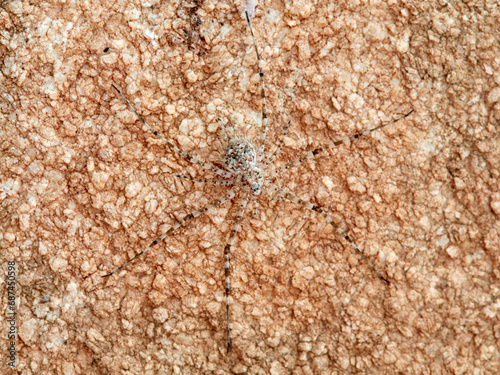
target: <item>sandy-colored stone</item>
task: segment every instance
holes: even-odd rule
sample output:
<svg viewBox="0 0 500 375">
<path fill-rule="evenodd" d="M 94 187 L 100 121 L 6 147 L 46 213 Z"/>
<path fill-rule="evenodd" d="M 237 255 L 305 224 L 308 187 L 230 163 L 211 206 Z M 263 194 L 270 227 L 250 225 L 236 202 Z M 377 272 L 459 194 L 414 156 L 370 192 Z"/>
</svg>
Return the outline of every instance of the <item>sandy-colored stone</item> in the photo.
<svg viewBox="0 0 500 375">
<path fill-rule="evenodd" d="M 219 118 L 249 139 L 257 138 L 261 107 L 257 62 L 242 10 L 257 3 L 207 0 L 191 2 L 167 1 L 34 2 L 9 0 L 0 2 L 0 262 L 3 271 L 11 259 L 17 264 L 17 368 L 10 372 L 3 361 L 0 373 L 47 374 L 300 374 L 405 373 L 494 374 L 500 372 L 500 223 L 499 219 L 500 111 L 499 9 L 497 2 L 385 1 L 262 1 L 257 4 L 254 25 L 265 72 L 270 126 L 268 144 L 275 146 L 288 119 L 292 125 L 278 164 L 297 157 L 306 150 L 389 121 L 413 109 L 410 117 L 371 135 L 339 147 L 280 176 L 276 181 L 302 198 L 320 204 L 348 233 L 391 284 L 386 286 L 344 240 L 315 213 L 263 193 L 256 211 L 251 203 L 231 255 L 233 352 L 226 354 L 226 334 L 223 249 L 232 224 L 233 209 L 229 203 L 193 221 L 112 278 L 101 278 L 146 247 L 177 219 L 221 195 L 226 188 L 178 179 L 176 173 L 210 179 L 211 174 L 175 155 L 140 124 L 111 85 L 117 85 L 149 123 L 178 146 L 203 160 L 220 161 Z"/>
</svg>

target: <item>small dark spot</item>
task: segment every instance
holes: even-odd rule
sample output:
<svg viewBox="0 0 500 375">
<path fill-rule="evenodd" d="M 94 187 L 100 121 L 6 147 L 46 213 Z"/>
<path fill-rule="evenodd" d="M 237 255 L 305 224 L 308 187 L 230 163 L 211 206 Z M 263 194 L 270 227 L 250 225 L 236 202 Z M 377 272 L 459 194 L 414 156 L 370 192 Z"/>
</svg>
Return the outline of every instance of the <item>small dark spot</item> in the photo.
<svg viewBox="0 0 500 375">
<path fill-rule="evenodd" d="M 109 51 L 109 47 L 105 47 L 107 48 L 104 48 L 103 52 L 106 53 Z"/>
</svg>

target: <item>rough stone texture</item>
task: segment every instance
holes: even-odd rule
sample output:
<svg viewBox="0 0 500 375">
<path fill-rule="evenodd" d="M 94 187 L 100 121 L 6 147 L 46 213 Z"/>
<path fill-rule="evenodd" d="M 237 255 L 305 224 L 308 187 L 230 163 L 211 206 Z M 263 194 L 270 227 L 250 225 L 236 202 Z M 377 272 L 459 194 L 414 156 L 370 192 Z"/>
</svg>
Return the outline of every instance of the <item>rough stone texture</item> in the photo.
<svg viewBox="0 0 500 375">
<path fill-rule="evenodd" d="M 176 156 L 139 125 L 110 84 L 118 85 L 150 124 L 183 149 L 203 159 L 217 161 L 220 150 L 216 117 L 228 122 L 252 139 L 259 124 L 260 104 L 256 59 L 241 6 L 227 1 L 168 1 L 35 2 L 3 0 L 0 9 L 0 146 L 0 240 L 2 267 L 13 258 L 18 266 L 18 373 L 29 374 L 215 374 L 238 373 L 258 374 L 405 373 L 495 374 L 499 372 L 500 311 L 500 139 L 500 91 L 499 10 L 497 1 L 448 2 L 444 1 L 259 1 L 253 25 L 263 58 L 270 115 L 270 140 L 274 145 L 288 119 L 293 125 L 278 165 L 317 145 L 381 124 L 415 108 L 413 115 L 379 132 L 338 148 L 289 172 L 278 181 L 303 198 L 322 204 L 392 283 L 386 286 L 356 253 L 318 216 L 292 204 L 263 196 L 253 218 L 249 209 L 232 253 L 233 311 L 233 352 L 226 356 L 222 251 L 231 225 L 232 205 L 226 205 L 193 222 L 111 279 L 101 278 L 145 247 L 182 215 L 221 194 L 224 188 L 175 179 L 178 172 L 200 177 L 211 176 Z"/>
</svg>

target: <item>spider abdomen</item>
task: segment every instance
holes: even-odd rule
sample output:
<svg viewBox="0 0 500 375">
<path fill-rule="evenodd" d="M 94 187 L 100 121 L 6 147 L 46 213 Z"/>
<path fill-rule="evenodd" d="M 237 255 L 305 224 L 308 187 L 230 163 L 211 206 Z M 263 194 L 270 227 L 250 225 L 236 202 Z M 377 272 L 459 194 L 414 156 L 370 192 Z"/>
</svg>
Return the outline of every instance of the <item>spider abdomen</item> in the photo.
<svg viewBox="0 0 500 375">
<path fill-rule="evenodd" d="M 257 167 L 256 149 L 249 141 L 243 139 L 231 140 L 224 152 L 223 157 L 224 162 L 229 171 L 235 174 L 241 183 L 242 187 L 246 190 L 251 192 L 255 195 L 259 195 L 264 182 L 264 174 L 261 168 Z"/>
<path fill-rule="evenodd" d="M 226 166 L 230 171 L 236 174 L 241 174 L 246 173 L 250 170 L 256 167 L 256 152 L 254 146 L 248 141 L 239 139 L 230 142 L 224 152 L 223 158 Z"/>
</svg>

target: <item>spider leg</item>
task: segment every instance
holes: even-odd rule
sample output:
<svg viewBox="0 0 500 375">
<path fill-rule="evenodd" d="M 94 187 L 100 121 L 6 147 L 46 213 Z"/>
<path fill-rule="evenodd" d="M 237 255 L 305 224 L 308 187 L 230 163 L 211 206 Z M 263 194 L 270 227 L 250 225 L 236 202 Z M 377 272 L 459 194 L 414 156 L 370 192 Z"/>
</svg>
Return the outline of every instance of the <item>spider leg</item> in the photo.
<svg viewBox="0 0 500 375">
<path fill-rule="evenodd" d="M 327 222 L 333 226 L 336 230 L 338 234 L 343 236 L 346 241 L 350 243 L 350 244 L 354 249 L 368 264 L 378 276 L 381 279 L 387 283 L 390 284 L 388 280 L 381 275 L 373 265 L 360 250 L 350 237 L 347 235 L 321 207 L 314 203 L 309 202 L 298 197 L 292 193 L 281 187 L 273 183 L 269 183 L 269 186 L 279 194 L 290 201 L 300 205 L 308 209 L 316 212 L 323 216 Z"/>
<path fill-rule="evenodd" d="M 184 152 L 164 137 L 157 131 L 150 126 L 144 119 L 135 109 L 129 101 L 117 87 L 113 83 L 112 85 L 113 87 L 123 99 L 126 103 L 130 109 L 130 110 L 134 112 L 138 119 L 148 128 L 151 133 L 159 139 L 163 141 L 172 150 L 183 158 L 189 161 L 202 167 L 203 169 L 208 170 L 222 177 L 229 178 L 230 174 L 226 171 L 217 167 L 211 163 L 202 161 L 194 157 L 189 154 Z"/>
<path fill-rule="evenodd" d="M 262 66 L 262 60 L 260 56 L 255 38 L 251 24 L 251 22 L 247 11 L 245 11 L 246 18 L 249 29 L 251 34 L 254 47 L 257 57 L 259 69 L 259 73 L 261 85 L 262 111 L 262 139 L 259 152 L 259 158 L 258 163 L 262 160 L 264 154 L 267 132 L 267 110 L 265 90 L 264 74 Z"/>
<path fill-rule="evenodd" d="M 275 151 L 267 160 L 265 164 L 267 166 L 273 162 L 278 156 L 281 151 L 283 145 L 289 129 L 290 123 L 290 121 L 289 120 L 285 127 L 278 147 Z"/>
<path fill-rule="evenodd" d="M 232 139 L 232 137 L 230 137 L 228 132 L 227 129 L 226 125 L 224 124 L 220 118 L 217 118 L 216 121 L 219 125 L 224 131 L 224 135 L 226 136 L 227 142 L 228 144 Z"/>
<path fill-rule="evenodd" d="M 191 177 L 192 176 L 182 175 L 176 175 L 176 177 L 185 179 L 196 182 L 211 184 L 215 185 L 234 186 L 233 183 L 229 180 L 219 180 L 215 179 L 211 180 L 204 179 Z"/>
<path fill-rule="evenodd" d="M 208 211 L 219 206 L 224 203 L 234 198 L 238 190 L 234 188 L 222 196 L 210 202 L 203 207 L 199 209 L 193 211 L 185 216 L 170 227 L 166 232 L 156 239 L 147 247 L 139 253 L 135 255 L 132 259 L 123 264 L 113 271 L 107 274 L 101 277 L 108 277 L 127 266 L 128 265 L 144 254 L 168 236 L 170 235 L 177 229 L 184 226 L 187 222 L 195 218 L 204 214 Z"/>
<path fill-rule="evenodd" d="M 240 227 L 244 212 L 248 203 L 249 199 L 248 194 L 244 198 L 240 200 L 239 206 L 235 216 L 233 226 L 230 233 L 229 237 L 224 249 L 225 265 L 225 290 L 226 296 L 227 318 L 227 353 L 229 353 L 231 349 L 230 332 L 230 303 L 229 299 L 230 291 L 230 262 L 229 258 L 230 250 L 233 244 Z"/>
<path fill-rule="evenodd" d="M 340 145 L 349 143 L 354 140 L 390 125 L 403 119 L 409 116 L 414 111 L 413 108 L 410 112 L 394 120 L 389 122 L 370 129 L 360 133 L 355 134 L 349 137 L 344 138 L 340 140 L 334 141 L 327 145 L 321 146 L 308 152 L 300 157 L 296 159 L 286 163 L 278 167 L 270 174 L 269 178 L 273 178 L 292 168 L 293 168 L 314 157 L 324 151 L 329 150 Z"/>
</svg>

